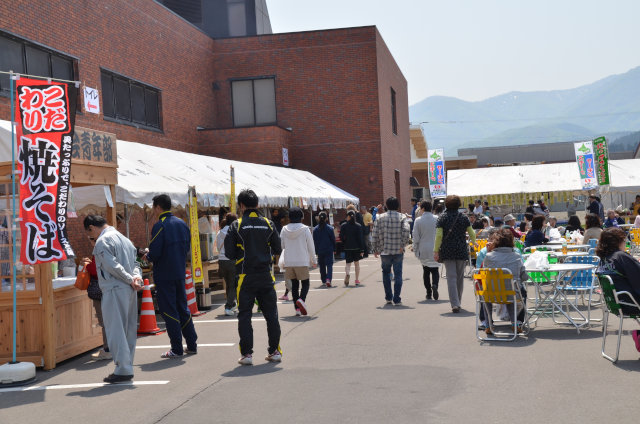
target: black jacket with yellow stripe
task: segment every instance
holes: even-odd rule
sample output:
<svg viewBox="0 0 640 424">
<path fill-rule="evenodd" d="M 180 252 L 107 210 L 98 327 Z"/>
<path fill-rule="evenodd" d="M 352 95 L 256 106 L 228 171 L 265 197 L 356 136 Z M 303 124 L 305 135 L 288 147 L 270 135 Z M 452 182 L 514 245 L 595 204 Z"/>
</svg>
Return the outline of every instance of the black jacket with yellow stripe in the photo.
<svg viewBox="0 0 640 424">
<path fill-rule="evenodd" d="M 242 217 L 232 223 L 224 240 L 225 256 L 231 260 L 235 260 L 237 274 L 255 274 L 270 273 L 273 256 L 280 254 L 281 250 L 280 238 L 272 221 L 262 216 L 254 209 L 247 209 Z"/>
</svg>

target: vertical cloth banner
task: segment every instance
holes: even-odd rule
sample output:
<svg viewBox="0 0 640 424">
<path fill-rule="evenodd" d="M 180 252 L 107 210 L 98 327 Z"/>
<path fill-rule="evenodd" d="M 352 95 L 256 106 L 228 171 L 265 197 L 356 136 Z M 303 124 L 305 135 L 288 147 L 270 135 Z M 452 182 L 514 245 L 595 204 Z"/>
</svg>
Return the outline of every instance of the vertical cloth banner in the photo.
<svg viewBox="0 0 640 424">
<path fill-rule="evenodd" d="M 197 206 L 197 198 L 195 188 L 196 187 L 190 186 L 188 190 L 189 223 L 191 234 L 191 260 L 192 274 L 194 283 L 199 283 L 203 282 L 203 278 L 202 257 L 200 243 Z"/>
<path fill-rule="evenodd" d="M 229 201 L 230 211 L 228 212 L 235 214 L 236 212 L 236 205 L 235 184 L 235 175 L 233 166 L 230 166 L 230 197 Z"/>
<path fill-rule="evenodd" d="M 443 149 L 435 149 L 433 150 L 428 150 L 428 167 L 429 189 L 432 198 L 437 197 L 446 196 L 445 166 Z"/>
<path fill-rule="evenodd" d="M 17 167 L 20 177 L 20 226 L 22 239 L 21 262 L 31 264 L 63 260 L 74 255 L 66 231 L 72 149 L 72 141 L 76 109 L 76 88 L 65 83 L 43 81 L 25 78 L 20 78 L 16 85 L 16 100 L 18 113 L 16 121 L 17 159 Z"/>
<path fill-rule="evenodd" d="M 583 190 L 588 190 L 596 188 L 598 186 L 598 182 L 596 176 L 594 154 L 592 141 L 586 141 L 574 143 L 574 147 L 576 156 L 576 160 L 578 165 L 582 187 Z"/>
<path fill-rule="evenodd" d="M 593 145 L 595 157 L 597 181 L 599 186 L 608 186 L 610 183 L 609 164 L 608 145 L 607 141 L 605 137 L 599 137 L 593 140 Z"/>
</svg>

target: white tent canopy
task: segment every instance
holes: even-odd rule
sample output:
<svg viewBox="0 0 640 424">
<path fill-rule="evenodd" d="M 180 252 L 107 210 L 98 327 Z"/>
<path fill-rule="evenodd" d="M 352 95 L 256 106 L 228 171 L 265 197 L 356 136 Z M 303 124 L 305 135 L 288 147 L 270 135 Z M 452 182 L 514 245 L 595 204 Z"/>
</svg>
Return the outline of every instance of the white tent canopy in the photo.
<svg viewBox="0 0 640 424">
<path fill-rule="evenodd" d="M 186 205 L 188 185 L 195 186 L 199 201 L 203 205 L 216 207 L 229 204 L 230 186 L 230 165 L 235 169 L 236 194 L 245 189 L 253 189 L 259 197 L 261 206 L 288 206 L 292 204 L 305 207 L 310 206 L 314 209 L 334 207 L 343 209 L 350 203 L 359 204 L 358 198 L 308 172 L 289 168 L 248 163 L 183 152 L 126 141 L 117 140 L 118 166 L 118 183 L 116 187 L 116 201 L 126 204 L 151 205 L 153 196 L 164 193 L 170 196 L 176 205 Z M 98 185 L 73 189 L 77 209 L 89 204 L 102 205 L 106 202 L 104 189 Z M 11 161 L 11 122 L 0 120 L 0 161 Z"/>
<path fill-rule="evenodd" d="M 582 191 L 578 168 L 575 162 L 566 163 L 496 167 L 453 170 L 447 171 L 447 192 L 461 197 L 524 193 L 556 192 L 569 191 Z M 610 190 L 615 192 L 640 191 L 640 176 L 637 171 L 640 167 L 640 159 L 610 160 Z"/>
</svg>

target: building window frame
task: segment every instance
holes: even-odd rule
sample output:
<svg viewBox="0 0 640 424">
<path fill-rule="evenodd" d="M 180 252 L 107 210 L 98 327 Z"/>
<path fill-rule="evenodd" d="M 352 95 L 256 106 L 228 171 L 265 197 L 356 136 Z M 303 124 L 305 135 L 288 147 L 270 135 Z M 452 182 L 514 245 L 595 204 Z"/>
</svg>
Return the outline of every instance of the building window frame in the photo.
<svg viewBox="0 0 640 424">
<path fill-rule="evenodd" d="M 395 90 L 391 87 L 390 89 L 391 99 L 391 107 L 392 129 L 392 133 L 395 135 L 399 134 L 398 133 L 397 118 L 397 105 L 396 94 Z"/>
<path fill-rule="evenodd" d="M 78 59 L 68 54 L 47 46 L 8 32 L 0 30 L 0 37 L 19 44 L 20 46 L 20 55 L 22 62 L 22 71 L 16 70 L 12 70 L 16 73 L 26 76 L 33 75 L 32 78 L 41 79 L 46 79 L 50 78 L 54 80 L 61 79 L 68 81 L 76 81 L 78 74 Z M 30 65 L 27 56 L 27 49 L 32 49 L 40 53 L 45 53 L 47 56 L 47 70 L 48 75 L 36 75 L 29 69 Z M 54 77 L 53 73 L 54 59 L 59 59 L 70 63 L 69 69 L 71 73 L 67 78 Z M 5 84 L 0 83 L 0 97 L 10 97 L 9 87 L 4 87 Z M 4 74 L 0 74 L 3 79 L 8 81 L 8 75 Z M 81 112 L 79 107 L 76 112 Z"/>
<path fill-rule="evenodd" d="M 104 120 L 148 130 L 162 132 L 163 125 L 162 114 L 162 105 L 161 96 L 162 92 L 159 88 L 149 84 L 108 69 L 100 68 L 100 76 L 102 95 L 102 111 Z M 142 91 L 144 110 L 143 112 L 144 120 L 134 116 L 134 100 L 132 97 L 132 88 Z M 124 103 L 118 103 L 118 96 L 116 93 L 116 82 L 121 84 L 120 88 L 126 87 L 127 98 L 125 99 L 120 96 Z M 153 116 L 154 108 L 148 109 L 153 104 L 155 104 L 155 122 L 149 119 L 150 115 Z M 118 114 L 122 107 L 127 107 L 127 114 Z M 105 88 L 105 83 L 110 85 Z"/>
<path fill-rule="evenodd" d="M 251 127 L 270 126 L 277 125 L 278 120 L 277 115 L 277 96 L 276 75 L 264 75 L 262 76 L 235 78 L 229 79 L 231 98 L 232 124 L 233 128 L 244 128 Z M 253 120 L 251 124 L 241 125 L 236 125 L 236 112 L 233 99 L 234 87 L 234 83 L 241 82 L 245 82 L 250 80 L 252 84 L 251 94 L 252 92 L 252 110 Z M 256 106 L 255 85 L 255 81 L 259 81 L 262 80 L 273 80 L 273 111 L 274 119 L 271 121 L 262 122 L 258 123 Z"/>
</svg>

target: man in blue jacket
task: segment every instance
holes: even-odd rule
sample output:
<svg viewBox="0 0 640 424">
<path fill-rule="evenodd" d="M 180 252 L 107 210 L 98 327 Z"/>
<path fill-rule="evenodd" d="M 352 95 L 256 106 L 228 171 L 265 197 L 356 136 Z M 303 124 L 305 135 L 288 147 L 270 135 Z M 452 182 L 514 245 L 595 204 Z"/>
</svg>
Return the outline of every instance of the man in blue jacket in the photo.
<svg viewBox="0 0 640 424">
<path fill-rule="evenodd" d="M 152 227 L 151 241 L 147 258 L 153 262 L 153 272 L 159 309 L 164 319 L 171 344 L 171 349 L 160 356 L 164 358 L 174 358 L 181 357 L 184 353 L 191 354 L 197 354 L 197 336 L 190 311 L 187 306 L 185 284 L 186 259 L 190 246 L 190 230 L 184 221 L 176 217 L 170 212 L 171 206 L 171 199 L 166 193 L 153 197 L 153 211 L 159 214 L 159 221 Z M 187 349 L 183 352 L 182 336 L 186 339 Z"/>
</svg>

